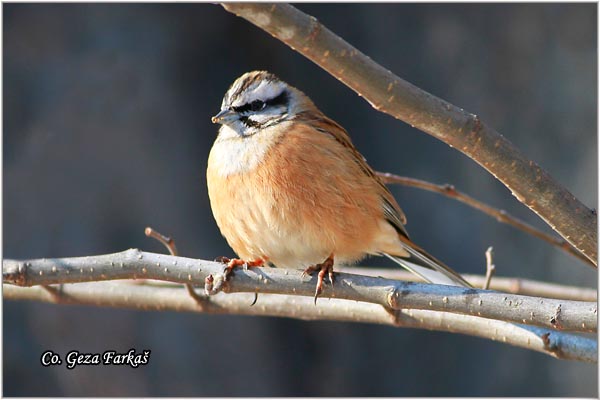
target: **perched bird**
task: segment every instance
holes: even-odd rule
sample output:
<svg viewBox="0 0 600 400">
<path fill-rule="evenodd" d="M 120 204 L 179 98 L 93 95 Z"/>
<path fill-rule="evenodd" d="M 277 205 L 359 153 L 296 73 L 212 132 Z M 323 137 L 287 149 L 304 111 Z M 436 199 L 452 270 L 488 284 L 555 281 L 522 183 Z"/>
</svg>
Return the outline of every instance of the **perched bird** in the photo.
<svg viewBox="0 0 600 400">
<path fill-rule="evenodd" d="M 233 83 L 224 96 L 220 111 L 211 121 L 222 125 L 210 152 L 207 171 L 208 192 L 214 217 L 224 237 L 240 259 L 229 260 L 228 271 L 237 265 L 260 266 L 267 262 L 283 268 L 306 268 L 305 273 L 319 271 L 315 299 L 321 293 L 326 273 L 333 285 L 333 265 L 356 262 L 367 255 L 383 255 L 430 282 L 471 287 L 462 277 L 411 241 L 405 228 L 406 218 L 393 196 L 352 143 L 345 129 L 323 114 L 305 94 L 266 71 L 252 71 L 244 74 Z"/>
</svg>

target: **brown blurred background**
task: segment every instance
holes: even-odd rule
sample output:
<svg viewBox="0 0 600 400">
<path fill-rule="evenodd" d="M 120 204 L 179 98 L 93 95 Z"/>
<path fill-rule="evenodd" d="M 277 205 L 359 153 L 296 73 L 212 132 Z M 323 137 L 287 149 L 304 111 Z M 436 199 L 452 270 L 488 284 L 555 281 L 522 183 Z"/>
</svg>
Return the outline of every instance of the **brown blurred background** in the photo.
<svg viewBox="0 0 600 400">
<path fill-rule="evenodd" d="M 375 169 L 452 185 L 548 231 L 544 223 L 514 199 L 508 190 L 471 160 L 433 138 L 377 111 L 324 71 L 256 27 L 212 4 L 4 4 L 4 174 L 3 245 L 5 257 L 20 258 L 76 256 L 116 252 L 132 247 L 163 253 L 163 247 L 143 235 L 147 224 L 175 238 L 181 255 L 206 259 L 232 254 L 212 219 L 204 177 L 207 155 L 218 128 L 210 123 L 230 82 L 247 70 L 268 69 L 309 95 L 324 112 L 347 127 L 356 145 Z M 597 396 L 597 366 L 565 361 L 486 340 L 452 334 L 333 322 L 307 322 L 283 319 L 148 312 L 4 301 L 4 396 L 570 396 Z M 481 116 L 548 171 L 591 208 L 597 206 L 597 4 L 351 4 L 298 4 L 300 9 L 311 14 L 369 56 L 413 84 Z M 483 273 L 485 248 L 494 245 L 498 274 L 596 287 L 596 271 L 552 247 L 451 200 L 411 188 L 391 188 L 408 216 L 408 229 L 414 240 L 462 273 Z M 152 350 L 150 364 L 141 368 L 117 367 L 42 368 L 38 362 L 43 350 L 97 352 L 109 349 L 125 352 L 131 348 Z M 374 257 L 363 264 L 389 266 L 388 261 Z"/>
</svg>

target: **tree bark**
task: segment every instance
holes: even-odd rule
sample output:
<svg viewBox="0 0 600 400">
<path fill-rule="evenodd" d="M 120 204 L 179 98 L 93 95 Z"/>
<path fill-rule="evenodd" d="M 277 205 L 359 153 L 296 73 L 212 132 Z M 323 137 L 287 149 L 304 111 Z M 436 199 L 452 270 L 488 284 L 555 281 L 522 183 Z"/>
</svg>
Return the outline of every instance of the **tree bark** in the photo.
<svg viewBox="0 0 600 400">
<path fill-rule="evenodd" d="M 249 292 L 279 294 L 291 294 L 313 297 L 317 277 L 303 277 L 302 270 L 267 268 L 236 269 L 233 277 L 225 282 L 223 273 L 224 265 L 216 262 L 144 252 L 134 249 L 119 253 L 96 256 L 18 261 L 3 259 L 3 282 L 22 286 L 45 285 L 123 279 L 154 279 L 185 284 L 204 285 L 208 278 L 211 283 L 209 292 L 221 290 L 228 293 Z M 382 278 L 336 273 L 336 285 L 325 285 L 322 297 L 338 298 L 378 304 L 390 309 L 423 309 L 456 313 L 574 332 L 597 332 L 597 303 L 563 300 L 509 294 L 491 291 L 452 286 L 396 281 Z"/>
</svg>

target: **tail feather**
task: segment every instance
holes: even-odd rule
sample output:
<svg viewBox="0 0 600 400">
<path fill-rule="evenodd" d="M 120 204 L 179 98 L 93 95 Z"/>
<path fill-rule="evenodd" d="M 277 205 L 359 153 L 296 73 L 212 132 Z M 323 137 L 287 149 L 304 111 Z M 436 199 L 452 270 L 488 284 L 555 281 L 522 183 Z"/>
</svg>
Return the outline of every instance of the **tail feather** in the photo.
<svg viewBox="0 0 600 400">
<path fill-rule="evenodd" d="M 443 263 L 432 256 L 411 242 L 405 243 L 404 249 L 410 254 L 410 258 L 404 258 L 386 253 L 383 254 L 411 272 L 432 283 L 456 286 L 468 287 L 472 287 L 464 278 Z"/>
</svg>

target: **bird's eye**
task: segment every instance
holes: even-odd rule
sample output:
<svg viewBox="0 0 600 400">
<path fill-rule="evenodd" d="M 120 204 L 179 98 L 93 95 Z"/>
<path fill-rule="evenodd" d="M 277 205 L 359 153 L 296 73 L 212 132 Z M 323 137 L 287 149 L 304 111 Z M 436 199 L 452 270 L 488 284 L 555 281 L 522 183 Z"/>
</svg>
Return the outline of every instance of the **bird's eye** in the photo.
<svg viewBox="0 0 600 400">
<path fill-rule="evenodd" d="M 255 112 L 258 111 L 262 110 L 266 105 L 265 102 L 264 102 L 260 100 L 255 100 L 251 103 L 250 104 L 250 110 Z"/>
<path fill-rule="evenodd" d="M 241 106 L 237 106 L 232 107 L 233 110 L 239 113 L 253 112 L 257 112 L 260 111 L 265 108 L 267 104 L 264 102 L 260 100 L 255 100 L 250 103 L 247 103 Z"/>
</svg>

